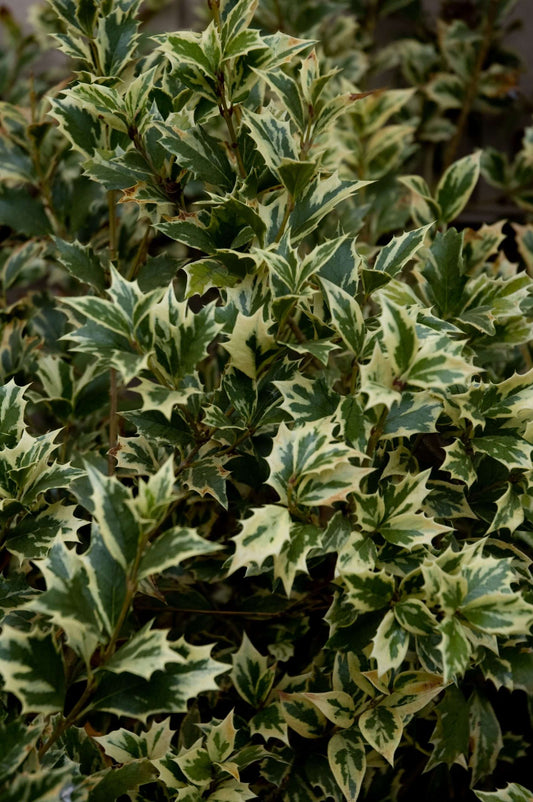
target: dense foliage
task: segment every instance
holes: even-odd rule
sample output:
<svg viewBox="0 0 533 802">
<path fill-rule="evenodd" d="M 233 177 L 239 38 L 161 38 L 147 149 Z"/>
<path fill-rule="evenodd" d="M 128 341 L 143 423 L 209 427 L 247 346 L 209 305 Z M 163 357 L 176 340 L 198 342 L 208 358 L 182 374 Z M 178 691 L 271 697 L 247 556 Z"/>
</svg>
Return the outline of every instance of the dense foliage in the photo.
<svg viewBox="0 0 533 802">
<path fill-rule="evenodd" d="M 156 6 L 136 0 L 51 0 L 33 13 L 37 32 L 27 37 L 4 12 L 9 40 L 0 58 L 0 281 L 0 516 L 2 527 L 0 677 L 0 795 L 3 802 L 125 802 L 354 801 L 391 802 L 417 798 L 525 802 L 533 684 L 533 469 L 532 256 L 533 127 L 526 130 L 519 153 L 479 150 L 460 157 L 471 115 L 503 114 L 512 103 L 520 63 L 505 47 L 508 0 L 449 4 L 437 28 L 378 47 L 374 34 L 387 17 L 417 12 L 413 0 L 333 2 L 210 0 L 201 32 L 145 33 Z M 474 230 L 463 219 L 481 172 L 517 211 L 514 228 L 492 219 Z M 71 60 L 31 74 L 28 64 L 50 40 Z M 398 89 L 372 89 L 385 69 Z"/>
</svg>

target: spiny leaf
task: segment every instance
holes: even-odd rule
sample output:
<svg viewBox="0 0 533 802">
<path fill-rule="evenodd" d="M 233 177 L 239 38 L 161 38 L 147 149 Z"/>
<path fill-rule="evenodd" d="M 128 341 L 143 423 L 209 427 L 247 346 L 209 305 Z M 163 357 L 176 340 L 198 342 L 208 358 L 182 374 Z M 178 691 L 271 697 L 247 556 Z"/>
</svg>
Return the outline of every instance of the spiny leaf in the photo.
<svg viewBox="0 0 533 802">
<path fill-rule="evenodd" d="M 35 630 L 29 633 L 20 631 L 4 625 L 0 646 L 0 673 L 3 677 L 5 689 L 15 695 L 20 702 L 24 713 L 55 713 L 63 709 L 66 689 L 65 674 L 62 658 L 53 634 Z"/>
</svg>

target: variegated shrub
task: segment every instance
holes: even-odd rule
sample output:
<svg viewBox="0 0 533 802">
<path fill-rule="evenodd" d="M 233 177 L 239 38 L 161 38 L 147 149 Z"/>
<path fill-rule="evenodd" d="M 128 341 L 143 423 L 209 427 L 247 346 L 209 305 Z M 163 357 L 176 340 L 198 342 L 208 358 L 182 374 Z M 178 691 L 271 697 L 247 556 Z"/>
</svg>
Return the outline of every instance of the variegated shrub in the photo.
<svg viewBox="0 0 533 802">
<path fill-rule="evenodd" d="M 421 798 L 527 802 L 527 752 L 532 732 L 525 701 L 533 695 L 533 505 L 532 224 L 515 226 L 520 262 L 505 256 L 503 221 L 472 229 L 458 223 L 481 173 L 493 177 L 496 154 L 476 152 L 450 161 L 431 187 L 411 158 L 436 122 L 443 92 L 473 107 L 476 97 L 454 55 L 461 41 L 483 77 L 479 36 L 447 23 L 440 45 L 453 76 L 434 75 L 429 88 L 365 89 L 372 30 L 343 17 L 361 47 L 331 49 L 342 33 L 329 5 L 303 4 L 249 0 L 210 0 L 204 29 L 146 36 L 139 0 L 51 0 L 40 12 L 40 42 L 47 29 L 75 71 L 68 82 L 51 75 L 2 85 L 0 191 L 1 263 L 0 514 L 2 524 L 0 786 L 1 802 L 119 802 L 379 801 Z M 397 50 L 408 75 L 418 48 L 412 39 Z M 387 14 L 408 2 L 359 3 L 363 11 Z M 22 68 L 28 45 L 19 44 L 1 63 Z M 531 161 L 530 131 L 516 163 Z M 511 182 L 506 185 L 525 206 L 525 187 Z M 492 3 L 484 24 L 498 24 Z"/>
</svg>

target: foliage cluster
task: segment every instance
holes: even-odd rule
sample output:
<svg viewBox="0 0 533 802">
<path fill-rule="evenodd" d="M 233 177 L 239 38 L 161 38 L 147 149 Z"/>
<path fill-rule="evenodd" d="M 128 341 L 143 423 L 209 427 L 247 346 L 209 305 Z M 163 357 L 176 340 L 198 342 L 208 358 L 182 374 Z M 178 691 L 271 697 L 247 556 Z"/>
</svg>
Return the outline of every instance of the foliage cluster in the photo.
<svg viewBox="0 0 533 802">
<path fill-rule="evenodd" d="M 2 545 L 0 588 L 0 794 L 3 802 L 125 802 L 238 802 L 257 798 L 266 802 L 398 802 L 431 793 L 434 799 L 528 802 L 523 769 L 532 734 L 533 625 L 533 368 L 530 351 L 533 323 L 532 127 L 514 158 L 490 149 L 457 157 L 471 115 L 501 114 L 509 108 L 520 64 L 503 44 L 510 0 L 470 2 L 439 20 L 437 33 L 375 47 L 375 27 L 417 7 L 412 0 L 356 0 L 352 2 L 210 0 L 203 29 L 148 36 L 142 23 L 160 3 L 141 8 L 141 0 L 50 0 L 34 14 L 37 32 L 26 38 L 4 14 L 11 41 L 0 57 L 0 374 L 0 514 Z M 504 219 L 472 229 L 460 222 L 481 174 L 518 208 L 512 242 Z M 29 74 L 28 64 L 49 36 L 70 60 L 73 75 Z M 385 69 L 398 83 L 395 89 L 369 89 Z"/>
</svg>

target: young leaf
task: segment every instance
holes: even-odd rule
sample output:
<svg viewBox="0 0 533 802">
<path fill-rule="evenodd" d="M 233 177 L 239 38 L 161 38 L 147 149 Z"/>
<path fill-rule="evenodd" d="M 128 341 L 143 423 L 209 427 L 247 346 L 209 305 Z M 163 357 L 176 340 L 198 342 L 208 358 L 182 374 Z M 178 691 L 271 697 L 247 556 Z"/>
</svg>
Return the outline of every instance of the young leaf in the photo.
<svg viewBox="0 0 533 802">
<path fill-rule="evenodd" d="M 200 537 L 194 529 L 178 527 L 173 527 L 160 535 L 154 540 L 150 542 L 140 561 L 138 574 L 138 578 L 142 579 L 151 575 L 161 573 L 169 567 L 180 564 L 191 557 L 220 550 L 220 545 L 212 543 Z"/>
<path fill-rule="evenodd" d="M 231 679 L 238 693 L 243 699 L 254 707 L 258 707 L 267 699 L 273 684 L 275 676 L 275 667 L 268 667 L 268 658 L 258 652 L 244 633 L 240 648 L 233 656 L 233 667 L 230 674 Z"/>
<path fill-rule="evenodd" d="M 210 729 L 206 741 L 206 747 L 211 761 L 216 762 L 221 762 L 226 760 L 234 750 L 235 742 L 236 730 L 233 723 L 233 709 L 224 720 Z"/>
<path fill-rule="evenodd" d="M 374 270 L 383 272 L 390 276 L 394 276 L 401 271 L 404 266 L 419 250 L 423 245 L 425 237 L 431 226 L 431 224 L 422 227 L 393 238 L 388 244 L 380 249 L 374 265 Z"/>
<path fill-rule="evenodd" d="M 118 763 L 125 764 L 145 757 L 152 760 L 164 757 L 169 751 L 173 733 L 170 727 L 170 717 L 161 722 L 154 722 L 147 732 L 135 733 L 130 730 L 122 728 L 101 736 L 93 736 L 93 740 L 100 744 L 106 754 Z"/>
<path fill-rule="evenodd" d="M 348 349 L 358 357 L 361 350 L 365 336 L 365 330 L 362 312 L 357 302 L 344 290 L 320 276 L 320 283 L 323 289 L 331 315 L 331 325 L 340 336 Z"/>
<path fill-rule="evenodd" d="M 168 663 L 181 662 L 180 656 L 173 650 L 167 638 L 168 630 L 150 630 L 152 622 L 148 622 L 114 653 L 110 660 L 105 663 L 105 670 L 117 674 L 127 673 L 141 677 L 146 680 L 150 680 L 155 671 L 163 671 Z"/>
<path fill-rule="evenodd" d="M 139 546 L 141 531 L 140 523 L 134 511 L 131 492 L 114 477 L 107 477 L 95 470 L 91 465 L 87 465 L 87 472 L 91 489 L 90 501 L 92 514 L 99 527 L 102 538 L 112 557 L 126 570 L 132 565 L 136 557 Z"/>
<path fill-rule="evenodd" d="M 441 210 L 441 219 L 444 223 L 448 223 L 457 217 L 466 205 L 478 180 L 480 167 L 481 150 L 473 154 L 470 154 L 458 160 L 447 169 L 440 180 L 436 192 L 436 200 Z"/>
</svg>

